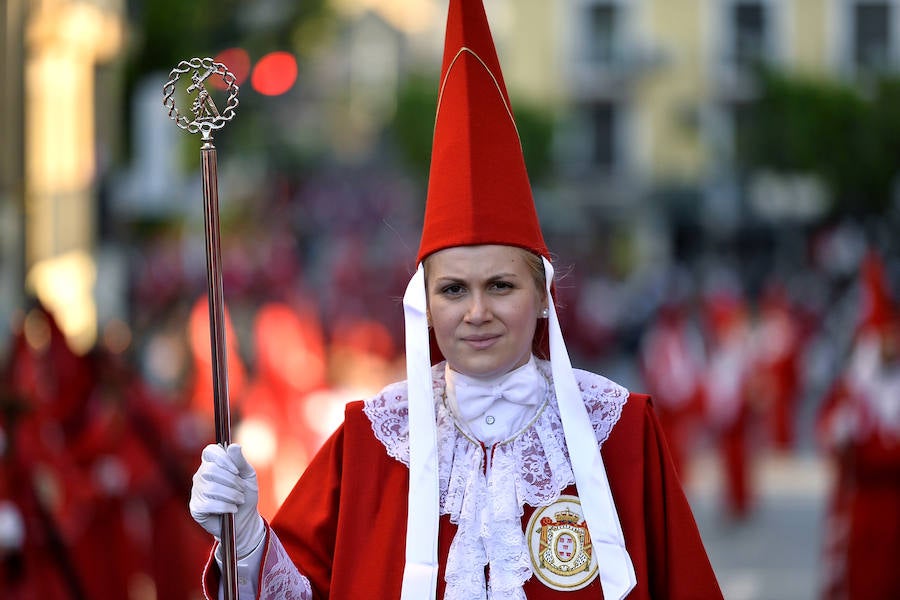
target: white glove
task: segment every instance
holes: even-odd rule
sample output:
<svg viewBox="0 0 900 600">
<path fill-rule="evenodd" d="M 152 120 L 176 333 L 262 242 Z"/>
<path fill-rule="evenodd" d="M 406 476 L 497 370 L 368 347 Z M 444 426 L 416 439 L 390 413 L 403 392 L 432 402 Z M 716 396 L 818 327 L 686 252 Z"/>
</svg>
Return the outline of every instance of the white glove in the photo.
<svg viewBox="0 0 900 600">
<path fill-rule="evenodd" d="M 258 486 L 256 472 L 243 456 L 240 445 L 232 444 L 226 449 L 217 444 L 209 444 L 202 450 L 201 464 L 194 476 L 190 502 L 190 512 L 195 521 L 221 542 L 221 515 L 228 513 L 234 514 L 235 550 L 238 559 L 247 556 L 261 543 L 265 535 L 265 525 L 258 511 Z"/>
</svg>

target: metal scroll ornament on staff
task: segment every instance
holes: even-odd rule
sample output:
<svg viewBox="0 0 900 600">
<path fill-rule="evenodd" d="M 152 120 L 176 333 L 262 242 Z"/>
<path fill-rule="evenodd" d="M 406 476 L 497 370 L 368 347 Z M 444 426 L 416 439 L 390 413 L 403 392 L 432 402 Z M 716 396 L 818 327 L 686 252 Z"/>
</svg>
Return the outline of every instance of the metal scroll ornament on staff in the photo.
<svg viewBox="0 0 900 600">
<path fill-rule="evenodd" d="M 225 448 L 231 443 L 231 430 L 225 333 L 223 284 L 219 228 L 216 149 L 213 143 L 213 133 L 232 120 L 239 102 L 237 96 L 239 89 L 235 82 L 235 77 L 224 64 L 215 62 L 212 58 L 193 58 L 182 62 L 170 72 L 169 79 L 164 86 L 164 105 L 168 110 L 169 117 L 174 120 L 178 127 L 193 134 L 201 133 L 202 180 L 208 285 L 211 349 L 216 441 Z M 225 600 L 238 600 L 234 521 L 232 514 L 222 516 L 221 540 L 222 558 L 222 577 Z M 176 84 L 183 75 L 189 75 L 191 83 L 184 90 L 192 100 L 190 109 L 193 119 L 181 115 L 175 104 Z M 224 108 L 220 111 L 205 84 L 214 76 L 224 81 L 227 98 Z"/>
</svg>

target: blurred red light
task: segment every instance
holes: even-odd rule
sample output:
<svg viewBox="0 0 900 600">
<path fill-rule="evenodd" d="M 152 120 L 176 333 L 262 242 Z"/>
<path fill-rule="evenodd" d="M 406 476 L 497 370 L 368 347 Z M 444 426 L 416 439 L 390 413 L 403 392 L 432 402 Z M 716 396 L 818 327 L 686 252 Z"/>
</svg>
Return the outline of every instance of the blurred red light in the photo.
<svg viewBox="0 0 900 600">
<path fill-rule="evenodd" d="M 287 92 L 296 82 L 298 71 L 296 59 L 290 52 L 276 51 L 263 56 L 255 65 L 251 79 L 251 85 L 258 93 L 269 96 L 275 96 Z"/>
<path fill-rule="evenodd" d="M 214 61 L 224 64 L 229 71 L 235 76 L 235 82 L 239 87 L 245 81 L 250 71 L 251 63 L 249 55 L 245 49 L 236 47 L 227 49 L 220 52 L 214 59 Z M 211 81 L 211 85 L 217 89 L 224 90 L 226 86 L 223 80 L 219 77 L 213 77 L 208 81 Z"/>
</svg>

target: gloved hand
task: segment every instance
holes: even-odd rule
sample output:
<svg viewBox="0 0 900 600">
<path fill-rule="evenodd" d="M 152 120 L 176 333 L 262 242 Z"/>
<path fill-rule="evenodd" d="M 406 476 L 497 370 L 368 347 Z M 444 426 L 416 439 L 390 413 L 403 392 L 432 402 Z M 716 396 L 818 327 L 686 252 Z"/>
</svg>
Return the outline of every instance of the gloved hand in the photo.
<svg viewBox="0 0 900 600">
<path fill-rule="evenodd" d="M 217 444 L 209 444 L 202 450 L 201 464 L 194 476 L 189 507 L 194 520 L 221 542 L 221 515 L 228 513 L 234 514 L 235 550 L 238 559 L 248 555 L 261 543 L 265 535 L 265 525 L 258 511 L 258 484 L 255 470 L 244 458 L 240 445 L 231 443 L 226 450 Z"/>
</svg>

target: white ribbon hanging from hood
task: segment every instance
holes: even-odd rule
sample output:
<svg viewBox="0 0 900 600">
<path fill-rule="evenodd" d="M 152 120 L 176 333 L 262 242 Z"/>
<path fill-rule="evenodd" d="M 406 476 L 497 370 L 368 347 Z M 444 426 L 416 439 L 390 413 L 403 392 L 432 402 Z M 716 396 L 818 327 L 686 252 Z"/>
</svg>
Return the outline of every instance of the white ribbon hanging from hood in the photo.
<svg viewBox="0 0 900 600">
<path fill-rule="evenodd" d="M 610 488 L 598 443 L 572 369 L 550 289 L 554 274 L 553 266 L 543 257 L 549 313 L 549 334 L 551 371 L 565 439 L 580 501 L 598 563 L 599 572 L 604 598 L 622 600 L 637 583 L 632 562 L 625 546 L 624 536 Z"/>
<path fill-rule="evenodd" d="M 437 549 L 440 507 L 437 450 L 437 431 L 432 384 L 424 266 L 420 264 L 410 281 L 403 299 L 405 323 L 410 459 L 410 477 L 405 555 L 406 559 L 402 583 L 401 600 L 431 600 L 435 599 L 438 568 Z"/>
</svg>

